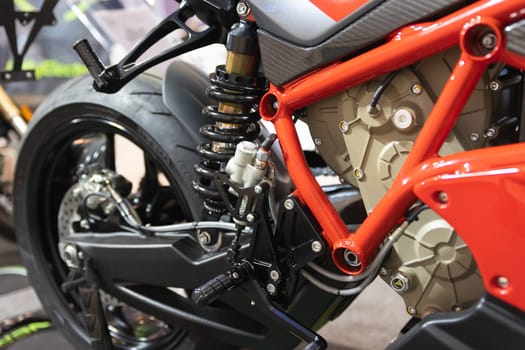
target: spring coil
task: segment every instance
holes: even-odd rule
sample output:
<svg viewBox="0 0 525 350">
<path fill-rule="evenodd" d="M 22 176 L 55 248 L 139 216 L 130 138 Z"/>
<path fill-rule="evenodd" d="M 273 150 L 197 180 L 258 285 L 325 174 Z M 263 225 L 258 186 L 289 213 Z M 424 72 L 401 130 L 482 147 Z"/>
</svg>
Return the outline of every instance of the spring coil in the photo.
<svg viewBox="0 0 525 350">
<path fill-rule="evenodd" d="M 213 213 L 220 213 L 225 210 L 221 197 L 217 191 L 214 182 L 215 173 L 221 170 L 235 152 L 236 145 L 242 141 L 252 141 L 256 139 L 261 131 L 258 122 L 260 117 L 256 106 L 265 90 L 265 77 L 258 77 L 242 75 L 227 72 L 224 65 L 220 65 L 210 76 L 211 87 L 207 91 L 207 95 L 213 99 L 238 109 L 233 113 L 222 111 L 216 106 L 206 106 L 203 110 L 202 114 L 215 122 L 201 127 L 200 134 L 211 141 L 200 145 L 197 149 L 201 157 L 201 161 L 194 166 L 198 177 L 193 181 L 193 188 L 204 201 L 204 208 Z"/>
</svg>

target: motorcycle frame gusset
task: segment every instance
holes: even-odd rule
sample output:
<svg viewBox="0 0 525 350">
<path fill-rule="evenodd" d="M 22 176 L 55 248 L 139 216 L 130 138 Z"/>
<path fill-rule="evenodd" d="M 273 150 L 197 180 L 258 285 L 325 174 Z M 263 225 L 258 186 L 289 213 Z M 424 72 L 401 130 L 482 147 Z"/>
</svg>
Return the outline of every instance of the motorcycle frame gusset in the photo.
<svg viewBox="0 0 525 350">
<path fill-rule="evenodd" d="M 525 58 L 506 50 L 505 27 L 525 18 L 525 2 L 516 0 L 508 1 L 479 1 L 433 22 L 411 25 L 392 33 L 386 43 L 346 61 L 335 63 L 296 80 L 282 87 L 271 85 L 268 93 L 263 96 L 260 105 L 261 116 L 274 124 L 290 175 L 297 189 L 295 193 L 309 208 L 323 230 L 323 236 L 331 248 L 333 261 L 344 273 L 358 274 L 364 271 L 385 238 L 403 219 L 408 209 L 419 199 L 445 218 L 466 242 L 478 264 L 487 292 L 520 309 L 525 311 L 525 280 L 516 264 L 522 256 L 521 250 L 525 242 L 524 224 L 525 220 L 525 143 L 465 152 L 442 158 L 438 157 L 438 152 L 479 80 L 490 63 L 503 62 L 517 68 L 525 69 Z M 304 157 L 293 122 L 292 113 L 308 105 L 372 79 L 402 68 L 457 45 L 461 47 L 461 55 L 433 109 L 422 128 L 404 164 L 392 186 L 356 232 L 350 232 L 311 173 Z M 497 43 L 490 53 L 479 55 L 472 50 L 474 32 L 482 29 L 490 29 L 497 37 Z M 353 268 L 344 262 L 343 255 L 344 250 L 351 250 L 359 259 L 362 265 Z M 512 187 L 512 191 L 506 190 L 488 192 L 482 188 L 485 184 L 493 189 L 497 186 Z M 448 203 L 439 203 L 436 194 L 440 192 L 448 193 Z M 516 196 L 516 192 L 523 193 L 522 199 Z"/>
</svg>

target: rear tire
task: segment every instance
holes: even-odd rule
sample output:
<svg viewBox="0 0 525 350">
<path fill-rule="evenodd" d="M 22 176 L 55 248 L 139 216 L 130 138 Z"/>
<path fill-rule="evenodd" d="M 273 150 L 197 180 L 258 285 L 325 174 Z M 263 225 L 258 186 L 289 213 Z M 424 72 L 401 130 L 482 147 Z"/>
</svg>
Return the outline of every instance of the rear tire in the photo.
<svg viewBox="0 0 525 350">
<path fill-rule="evenodd" d="M 62 197 L 74 181 L 76 164 L 69 150 L 74 142 L 81 140 L 94 132 L 106 135 L 120 134 L 134 143 L 143 150 L 144 157 L 156 164 L 167 177 L 180 208 L 180 220 L 190 220 L 198 218 L 202 209 L 202 202 L 192 190 L 191 185 L 194 176 L 193 165 L 200 159 L 194 149 L 202 141 L 197 128 L 190 128 L 187 123 L 174 116 L 164 107 L 159 79 L 148 75 L 143 75 L 133 81 L 116 94 L 109 95 L 94 92 L 90 77 L 84 77 L 70 81 L 58 88 L 37 110 L 22 144 L 19 155 L 15 178 L 14 195 L 16 232 L 22 258 L 28 270 L 30 280 L 53 322 L 77 349 L 86 349 L 90 348 L 88 336 L 72 309 L 71 299 L 61 292 L 60 287 L 68 270 L 59 257 L 57 245 L 58 238 L 57 215 Z M 146 349 L 216 349 L 224 347 L 184 330 L 177 330 L 177 337 L 172 341 L 161 346 L 153 346 Z"/>
</svg>

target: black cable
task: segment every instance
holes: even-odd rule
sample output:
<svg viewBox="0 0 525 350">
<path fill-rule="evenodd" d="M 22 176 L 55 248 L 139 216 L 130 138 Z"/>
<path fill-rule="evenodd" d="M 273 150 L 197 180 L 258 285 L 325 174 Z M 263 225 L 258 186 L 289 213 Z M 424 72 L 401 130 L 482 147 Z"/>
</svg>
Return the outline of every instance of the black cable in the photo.
<svg viewBox="0 0 525 350">
<path fill-rule="evenodd" d="M 369 105 L 369 112 L 373 113 L 377 113 L 377 105 L 381 96 L 389 85 L 399 72 L 400 71 L 395 71 L 390 73 L 389 73 L 385 79 L 379 86 L 372 97 L 372 98 Z"/>
</svg>

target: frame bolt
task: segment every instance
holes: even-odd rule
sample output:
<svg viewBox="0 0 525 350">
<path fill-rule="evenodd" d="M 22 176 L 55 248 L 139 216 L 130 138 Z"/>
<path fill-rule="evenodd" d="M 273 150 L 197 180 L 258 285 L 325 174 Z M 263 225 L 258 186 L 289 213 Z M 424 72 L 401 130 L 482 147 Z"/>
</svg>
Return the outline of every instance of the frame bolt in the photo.
<svg viewBox="0 0 525 350">
<path fill-rule="evenodd" d="M 268 283 L 266 287 L 267 292 L 271 295 L 275 295 L 276 293 L 276 288 L 274 284 L 270 283 Z"/>
<path fill-rule="evenodd" d="M 497 284 L 502 288 L 508 288 L 509 284 L 509 281 L 507 277 L 503 276 L 499 276 L 497 279 Z"/>
<path fill-rule="evenodd" d="M 415 95 L 419 95 L 421 94 L 423 90 L 422 85 L 418 83 L 414 83 L 411 87 L 411 93 Z"/>
<path fill-rule="evenodd" d="M 285 200 L 284 205 L 285 209 L 290 210 L 294 209 L 295 204 L 293 200 L 289 198 Z"/>
<path fill-rule="evenodd" d="M 242 1 L 238 3 L 236 8 L 237 14 L 241 17 L 245 17 L 249 15 L 251 11 L 249 6 L 248 5 L 245 1 Z"/>
<path fill-rule="evenodd" d="M 475 142 L 479 140 L 480 139 L 480 135 L 477 133 L 476 132 L 472 132 L 470 135 L 470 141 Z"/>
<path fill-rule="evenodd" d="M 347 264 L 353 267 L 358 267 L 362 264 L 361 263 L 358 256 L 352 251 L 347 249 L 345 249 L 343 256 L 344 259 Z"/>
<path fill-rule="evenodd" d="M 481 38 L 481 43 L 484 48 L 487 49 L 491 50 L 495 48 L 497 44 L 497 37 L 495 33 L 490 32 L 486 34 Z"/>
<path fill-rule="evenodd" d="M 313 241 L 311 245 L 311 248 L 313 252 L 318 253 L 322 251 L 323 247 L 322 243 L 318 241 Z"/>
<path fill-rule="evenodd" d="M 280 276 L 279 272 L 275 270 L 271 270 L 270 273 L 270 278 L 274 281 L 278 281 L 280 277 Z"/>
<path fill-rule="evenodd" d="M 320 146 L 322 143 L 322 142 L 321 138 L 316 137 L 315 139 L 314 137 L 314 143 L 316 146 Z"/>
<path fill-rule="evenodd" d="M 365 175 L 363 170 L 360 168 L 355 168 L 354 171 L 354 175 L 357 180 L 361 180 L 363 179 Z"/>
<path fill-rule="evenodd" d="M 344 133 L 348 131 L 350 126 L 350 123 L 346 121 L 340 121 L 339 123 L 339 127 L 340 131 L 344 132 Z"/>
<path fill-rule="evenodd" d="M 443 204 L 448 202 L 448 194 L 445 192 L 442 191 L 437 194 L 437 199 L 440 203 L 444 203 Z"/>
</svg>

